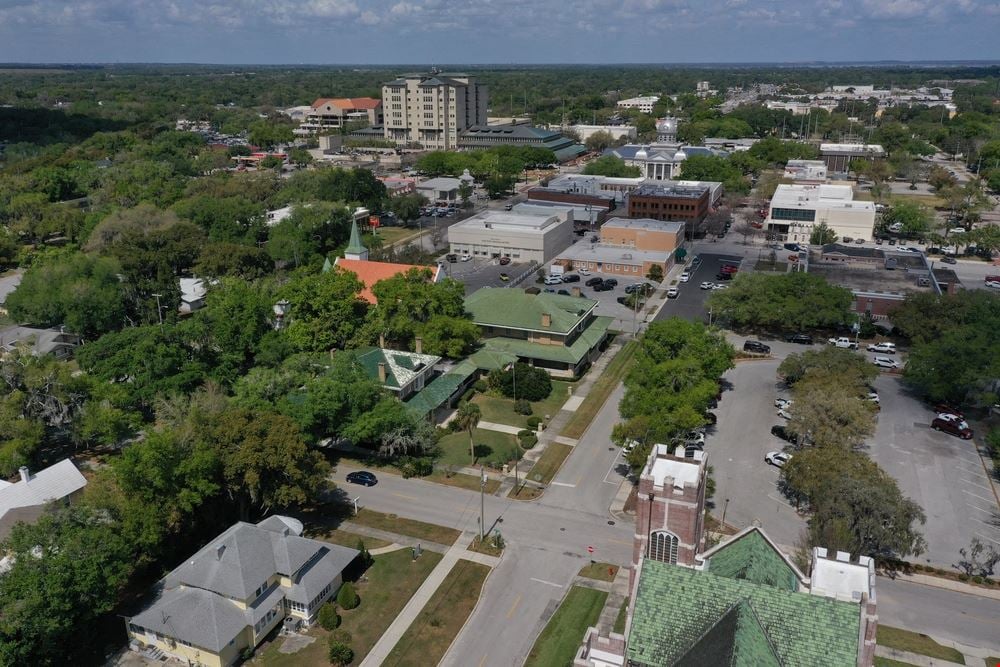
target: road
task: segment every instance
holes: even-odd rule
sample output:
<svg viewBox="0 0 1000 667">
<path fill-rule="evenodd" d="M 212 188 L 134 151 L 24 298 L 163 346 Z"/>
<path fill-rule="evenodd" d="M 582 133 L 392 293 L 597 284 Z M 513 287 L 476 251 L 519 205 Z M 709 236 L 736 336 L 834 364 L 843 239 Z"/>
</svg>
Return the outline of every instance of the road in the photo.
<svg viewBox="0 0 1000 667">
<path fill-rule="evenodd" d="M 699 285 L 703 282 L 720 282 L 716 276 L 722 264 L 738 262 L 744 259 L 745 255 L 730 252 L 724 253 L 699 252 L 700 262 L 687 283 L 678 283 L 679 297 L 671 300 L 660 310 L 655 319 L 657 321 L 676 316 L 696 321 L 705 321 L 704 300 L 711 291 L 699 289 Z"/>
</svg>

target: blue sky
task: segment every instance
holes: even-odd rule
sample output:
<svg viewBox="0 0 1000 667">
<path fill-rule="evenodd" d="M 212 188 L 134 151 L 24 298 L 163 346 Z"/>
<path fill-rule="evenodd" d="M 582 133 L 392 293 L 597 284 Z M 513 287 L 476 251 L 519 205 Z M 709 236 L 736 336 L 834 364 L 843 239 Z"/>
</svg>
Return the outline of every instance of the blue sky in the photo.
<svg viewBox="0 0 1000 667">
<path fill-rule="evenodd" d="M 469 0 L 0 0 L 0 62 L 171 62 L 324 64 L 712 62 L 1000 59 L 1000 0 Z"/>
</svg>

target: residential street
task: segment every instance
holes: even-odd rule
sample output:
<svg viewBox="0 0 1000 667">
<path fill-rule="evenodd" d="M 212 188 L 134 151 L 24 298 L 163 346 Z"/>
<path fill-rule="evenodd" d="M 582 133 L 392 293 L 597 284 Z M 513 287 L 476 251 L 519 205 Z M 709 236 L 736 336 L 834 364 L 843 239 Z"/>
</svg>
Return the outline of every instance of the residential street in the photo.
<svg viewBox="0 0 1000 667">
<path fill-rule="evenodd" d="M 933 587 L 879 577 L 876 584 L 877 605 L 880 624 L 889 625 L 948 639 L 971 646 L 1000 650 L 1000 600 L 985 598 Z"/>
</svg>

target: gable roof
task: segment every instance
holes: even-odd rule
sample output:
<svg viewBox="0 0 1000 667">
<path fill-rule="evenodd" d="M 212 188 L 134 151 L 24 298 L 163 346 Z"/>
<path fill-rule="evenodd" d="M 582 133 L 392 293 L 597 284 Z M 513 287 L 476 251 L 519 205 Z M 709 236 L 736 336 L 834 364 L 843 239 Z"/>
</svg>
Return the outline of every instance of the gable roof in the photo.
<svg viewBox="0 0 1000 667">
<path fill-rule="evenodd" d="M 678 664 L 714 625 L 721 624 L 715 636 L 719 638 L 733 637 L 735 654 L 747 656 L 748 661 L 767 654 L 749 621 L 742 618 L 723 620 L 736 604 L 744 601 L 749 604 L 779 664 L 800 667 L 854 667 L 857 663 L 862 609 L 859 605 L 728 577 L 646 559 L 642 562 L 628 644 L 628 659 L 637 665 L 653 667 Z M 725 623 L 749 624 L 726 633 Z M 741 660 L 737 664 L 758 664 Z"/>
<path fill-rule="evenodd" d="M 385 363 L 386 380 L 382 385 L 391 389 L 401 389 L 410 383 L 422 371 L 437 364 L 441 360 L 439 356 L 371 347 L 367 347 L 355 351 L 356 358 L 370 377 L 378 378 L 378 363 Z"/>
<path fill-rule="evenodd" d="M 745 580 L 756 584 L 775 587 L 790 591 L 798 591 L 805 578 L 798 570 L 767 537 L 759 528 L 751 526 L 724 543 L 719 545 L 702 556 L 707 562 L 707 570 L 717 576 Z"/>
<path fill-rule="evenodd" d="M 378 282 L 405 273 L 411 269 L 427 270 L 431 272 L 431 282 L 438 282 L 440 274 L 440 267 L 434 267 L 375 261 L 347 259 L 338 257 L 333 264 L 344 270 L 354 273 L 364 285 L 359 297 L 371 304 L 377 304 L 377 299 L 371 288 Z"/>
<path fill-rule="evenodd" d="M 465 306 L 476 324 L 566 334 L 573 330 L 587 314 L 596 307 L 597 301 L 585 298 L 560 295 L 544 292 L 536 295 L 528 294 L 523 289 L 513 288 L 487 288 L 481 289 L 466 297 Z M 551 326 L 542 327 L 542 317 L 544 313 L 551 317 Z"/>
<path fill-rule="evenodd" d="M 775 653 L 774 649 L 752 606 L 748 600 L 744 599 L 736 603 L 714 623 L 708 629 L 674 665 L 676 667 L 702 667 L 708 665 L 723 667 L 781 667 L 782 663 Z"/>
<path fill-rule="evenodd" d="M 87 480 L 79 471 L 70 459 L 63 460 L 39 472 L 31 474 L 28 481 L 21 480 L 13 484 L 5 482 L 0 487 L 0 518 L 13 509 L 36 506 L 42 506 L 51 501 L 62 499 L 81 489 L 87 484 Z"/>
</svg>

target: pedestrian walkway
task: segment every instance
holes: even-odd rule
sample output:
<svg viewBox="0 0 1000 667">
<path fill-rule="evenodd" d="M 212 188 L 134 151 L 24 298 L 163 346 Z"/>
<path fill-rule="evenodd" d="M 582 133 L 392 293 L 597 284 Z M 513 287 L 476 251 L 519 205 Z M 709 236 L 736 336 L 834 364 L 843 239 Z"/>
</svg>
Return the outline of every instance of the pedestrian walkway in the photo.
<svg viewBox="0 0 1000 667">
<path fill-rule="evenodd" d="M 463 533 L 452 547 L 447 551 L 442 559 L 414 594 L 361 663 L 361 667 L 375 667 L 382 664 L 458 561 L 462 559 L 473 561 L 493 568 L 499 562 L 498 558 L 470 551 L 468 548 L 475 536 L 471 533 Z"/>
<path fill-rule="evenodd" d="M 375 538 L 390 542 L 401 548 L 407 548 L 419 546 L 424 549 L 444 554 L 452 547 L 428 541 L 374 528 L 348 521 L 344 521 L 339 527 L 343 530 L 363 536 Z M 370 553 L 381 553 L 373 550 Z"/>
<path fill-rule="evenodd" d="M 519 427 L 503 424 L 485 421 L 479 421 L 476 428 L 517 435 L 521 430 L 525 429 Z"/>
</svg>

